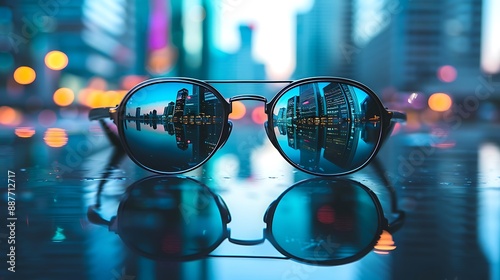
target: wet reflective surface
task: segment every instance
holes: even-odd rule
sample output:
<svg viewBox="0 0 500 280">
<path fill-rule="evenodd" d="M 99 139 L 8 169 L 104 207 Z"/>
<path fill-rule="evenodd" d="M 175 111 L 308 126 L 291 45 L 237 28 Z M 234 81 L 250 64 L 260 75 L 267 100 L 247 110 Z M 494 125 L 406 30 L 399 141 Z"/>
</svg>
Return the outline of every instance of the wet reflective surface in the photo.
<svg viewBox="0 0 500 280">
<path fill-rule="evenodd" d="M 15 173 L 16 188 L 15 231 L 16 274 L 8 274 L 6 259 L 8 235 L 2 230 L 0 238 L 2 268 L 0 279 L 332 279 L 332 274 L 337 279 L 499 279 L 499 243 L 500 133 L 497 125 L 465 124 L 455 130 L 444 126 L 411 131 L 400 126 L 380 151 L 383 178 L 372 163 L 366 168 L 342 179 L 349 179 L 360 184 L 314 188 L 314 182 L 306 185 L 295 184 L 314 177 L 293 169 L 270 144 L 260 125 L 242 122 L 235 122 L 236 128 L 225 146 L 201 168 L 187 174 L 185 179 L 169 184 L 140 181 L 152 174 L 137 166 L 124 153 L 111 148 L 98 123 L 64 127 L 64 132 L 49 138 L 44 128 L 35 127 L 35 134 L 27 138 L 18 137 L 13 129 L 1 129 L 0 166 L 6 179 L 8 169 Z M 337 257 L 342 258 L 360 251 L 367 244 L 374 247 L 361 257 L 348 260 L 343 264 L 321 265 L 283 258 L 292 257 L 307 258 L 307 243 L 312 254 L 325 239 L 326 233 L 330 234 L 330 248 L 339 248 Z M 165 258 L 165 254 L 192 255 L 207 248 L 213 256 L 181 261 Z M 382 231 L 377 221 L 392 223 L 398 219 L 400 211 L 404 211 L 405 219 L 394 232 Z M 226 238 L 218 244 L 220 234 L 224 232 L 225 223 L 234 242 Z M 7 205 L 7 183 L 2 189 L 2 205 Z M 263 220 L 272 205 L 277 205 L 274 217 L 268 212 L 267 223 Z M 373 231 L 383 236 L 379 241 L 372 242 Z M 0 218 L 6 224 L 7 212 L 2 210 Z M 224 223 L 228 218 L 222 209 L 227 209 L 231 216 L 230 222 Z M 386 179 L 393 184 L 394 189 L 387 188 Z M 376 200 L 380 200 L 381 212 L 377 211 Z M 272 233 L 262 231 L 272 225 Z M 375 196 L 364 191 L 366 186 Z"/>
</svg>

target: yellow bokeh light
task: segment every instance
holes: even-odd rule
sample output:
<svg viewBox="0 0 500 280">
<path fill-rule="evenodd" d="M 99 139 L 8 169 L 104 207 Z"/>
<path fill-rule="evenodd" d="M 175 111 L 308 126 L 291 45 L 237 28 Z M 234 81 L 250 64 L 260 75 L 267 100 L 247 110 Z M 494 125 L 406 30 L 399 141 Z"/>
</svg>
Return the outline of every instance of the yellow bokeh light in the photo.
<svg viewBox="0 0 500 280">
<path fill-rule="evenodd" d="M 15 133 L 18 137 L 23 138 L 28 138 L 32 137 L 35 133 L 35 130 L 31 127 L 19 127 L 15 129 Z"/>
<path fill-rule="evenodd" d="M 428 100 L 428 104 L 431 110 L 438 112 L 442 112 L 446 111 L 450 109 L 452 105 L 452 100 L 450 96 L 444 93 L 435 93 L 430 96 Z"/>
<path fill-rule="evenodd" d="M 232 101 L 232 111 L 230 115 L 229 114 L 229 118 L 235 120 L 243 118 L 246 112 L 246 108 L 244 104 L 242 102 L 238 101 L 234 101 L 233 103 Z"/>
<path fill-rule="evenodd" d="M 44 135 L 44 140 L 46 144 L 50 147 L 52 147 L 57 148 L 62 147 L 67 144 L 68 140 L 68 138 L 67 134 L 65 130 L 60 128 L 48 128 Z"/>
<path fill-rule="evenodd" d="M 75 98 L 74 93 L 71 89 L 67 88 L 59 88 L 59 89 L 55 91 L 53 95 L 53 99 L 56 104 L 60 106 L 66 106 L 71 105 Z"/>
<path fill-rule="evenodd" d="M 60 51 L 51 51 L 45 55 L 45 63 L 48 68 L 54 70 L 61 70 L 65 68 L 68 64 L 68 58 L 66 54 Z"/>
<path fill-rule="evenodd" d="M 25 66 L 19 66 L 14 72 L 13 76 L 15 81 L 20 84 L 25 85 L 32 83 L 35 80 L 36 76 L 36 72 L 31 67 Z"/>
<path fill-rule="evenodd" d="M 0 124 L 4 125 L 8 125 L 15 126 L 20 124 L 22 120 L 22 116 L 19 112 L 12 108 L 7 106 L 1 106 L 0 109 Z"/>
</svg>

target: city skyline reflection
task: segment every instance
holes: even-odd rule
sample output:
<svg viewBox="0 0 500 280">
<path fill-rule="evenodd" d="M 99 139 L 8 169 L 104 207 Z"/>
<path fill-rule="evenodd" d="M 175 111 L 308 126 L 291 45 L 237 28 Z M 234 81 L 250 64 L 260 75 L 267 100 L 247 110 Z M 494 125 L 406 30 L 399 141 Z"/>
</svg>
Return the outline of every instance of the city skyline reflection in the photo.
<svg viewBox="0 0 500 280">
<path fill-rule="evenodd" d="M 380 118 L 381 113 L 373 98 L 361 89 L 344 83 L 330 82 L 314 82 L 300 85 L 289 90 L 281 97 L 274 109 L 274 131 L 279 144 L 284 153 L 294 162 L 301 167 L 314 172 L 330 172 L 335 173 L 347 171 L 361 166 L 372 154 L 380 138 L 381 127 Z"/>
<path fill-rule="evenodd" d="M 204 87 L 188 83 L 158 83 L 143 87 L 134 93 L 126 103 L 125 114 L 122 123 L 126 141 L 129 142 L 131 151 L 140 162 L 148 162 L 151 168 L 156 170 L 173 171 L 185 170 L 195 166 L 209 157 L 214 151 L 222 134 L 223 120 L 223 106 L 217 96 Z"/>
</svg>

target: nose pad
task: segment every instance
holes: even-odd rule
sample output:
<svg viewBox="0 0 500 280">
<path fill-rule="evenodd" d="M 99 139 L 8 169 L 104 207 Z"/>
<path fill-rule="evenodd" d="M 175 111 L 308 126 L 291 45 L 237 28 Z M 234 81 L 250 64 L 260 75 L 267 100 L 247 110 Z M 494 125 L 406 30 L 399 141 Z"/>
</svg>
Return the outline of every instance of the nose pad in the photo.
<svg viewBox="0 0 500 280">
<path fill-rule="evenodd" d="M 215 197 L 217 197 L 218 203 L 221 209 L 221 214 L 223 221 L 227 224 L 232 220 L 231 216 L 227 206 L 223 199 L 218 195 Z"/>
<path fill-rule="evenodd" d="M 263 220 L 268 226 L 271 221 L 268 219 L 270 219 L 269 215 L 270 211 L 274 211 L 276 207 L 277 203 L 277 201 L 273 201 L 268 207 L 265 212 L 263 219 Z"/>
<path fill-rule="evenodd" d="M 275 135 L 271 135 L 273 134 L 269 131 L 268 122 L 266 122 L 268 121 L 264 122 L 265 131 L 268 138 L 270 140 L 273 145 L 278 151 L 281 150 L 278 143 L 277 142 Z"/>
<path fill-rule="evenodd" d="M 224 146 L 227 141 L 229 137 L 233 127 L 233 123 L 230 121 L 228 121 L 228 127 L 226 131 L 224 132 L 222 137 L 224 138 L 223 142 L 224 141 L 220 147 L 221 149 Z"/>
</svg>

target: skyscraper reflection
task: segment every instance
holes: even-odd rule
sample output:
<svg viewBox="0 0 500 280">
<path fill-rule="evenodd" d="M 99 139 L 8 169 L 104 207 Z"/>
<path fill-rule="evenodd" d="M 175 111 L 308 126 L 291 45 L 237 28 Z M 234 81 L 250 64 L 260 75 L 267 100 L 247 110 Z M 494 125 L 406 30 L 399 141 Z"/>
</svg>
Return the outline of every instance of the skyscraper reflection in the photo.
<svg viewBox="0 0 500 280">
<path fill-rule="evenodd" d="M 350 168 L 356 164 L 356 155 L 359 154 L 358 147 L 361 141 L 366 145 L 377 141 L 380 130 L 380 114 L 374 100 L 365 94 L 361 94 L 353 86 L 341 83 L 332 82 L 327 84 L 319 83 L 310 83 L 299 86 L 296 90 L 292 90 L 282 98 L 286 100 L 286 107 L 277 108 L 276 120 L 275 124 L 278 128 L 279 134 L 287 139 L 288 147 L 299 152 L 297 156 L 300 165 L 310 170 L 317 170 L 323 166 L 319 163 L 323 159 L 341 168 Z"/>
<path fill-rule="evenodd" d="M 167 160 L 176 160 L 185 161 L 185 165 L 195 165 L 202 161 L 214 151 L 221 133 L 223 117 L 223 111 L 221 103 L 214 94 L 202 87 L 194 85 L 191 91 L 180 85 L 174 94 L 156 94 L 156 97 L 134 108 L 128 109 L 134 111 L 135 115 L 127 113 L 124 118 L 124 131 L 129 142 L 140 137 L 157 147 L 151 147 L 158 153 L 162 153 L 161 158 Z M 175 96 L 175 100 L 168 100 L 168 96 Z M 148 156 L 137 153 L 138 158 Z M 185 152 L 179 154 L 175 150 Z M 142 143 L 138 139 L 136 143 Z M 131 126 L 130 122 L 136 124 Z"/>
</svg>

